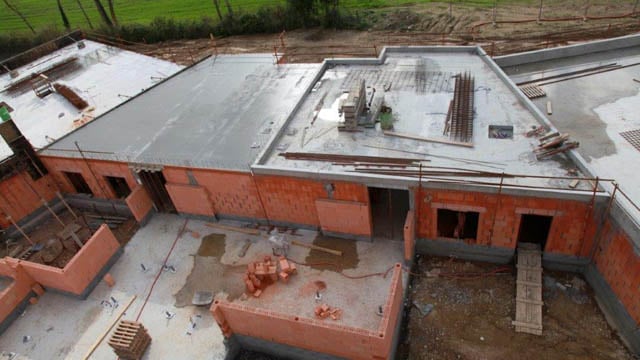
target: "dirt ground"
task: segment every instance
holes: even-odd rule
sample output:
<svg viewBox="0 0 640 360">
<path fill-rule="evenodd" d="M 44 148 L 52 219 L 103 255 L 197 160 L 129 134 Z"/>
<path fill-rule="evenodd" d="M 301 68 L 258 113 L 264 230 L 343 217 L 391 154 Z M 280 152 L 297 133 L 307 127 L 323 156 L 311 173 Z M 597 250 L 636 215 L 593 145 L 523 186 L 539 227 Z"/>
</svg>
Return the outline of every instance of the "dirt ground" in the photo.
<svg viewBox="0 0 640 360">
<path fill-rule="evenodd" d="M 477 276 L 469 280 L 460 278 L 466 273 L 486 273 L 500 267 L 492 264 L 468 262 L 438 257 L 423 256 L 418 259 L 415 270 L 420 276 L 414 277 L 409 299 L 412 304 L 404 340 L 399 347 L 398 358 L 405 359 L 633 359 L 609 326 L 594 299 L 592 290 L 580 276 L 566 273 L 544 271 L 543 306 L 543 335 L 539 336 L 515 332 L 511 322 L 515 315 L 515 270 L 512 265 L 492 276 Z M 432 305 L 433 309 L 424 316 L 417 308 Z"/>
<path fill-rule="evenodd" d="M 575 42 L 625 35 L 640 30 L 640 22 L 629 14 L 632 8 L 629 4 L 612 1 L 594 3 L 585 11 L 585 1 L 546 1 L 541 22 L 536 22 L 539 8 L 537 4 L 523 5 L 499 5 L 496 11 L 496 24 L 493 26 L 493 8 L 455 4 L 450 17 L 448 4 L 432 3 L 359 11 L 359 15 L 366 19 L 370 26 L 365 31 L 333 30 L 312 28 L 285 32 L 278 34 L 265 34 L 234 36 L 223 38 L 173 41 L 156 44 L 116 44 L 137 52 L 186 65 L 191 64 L 205 56 L 228 53 L 272 53 L 276 50 L 285 56 L 284 61 L 294 63 L 319 62 L 328 57 L 349 57 L 376 56 L 385 45 L 482 45 L 490 56 L 563 45 Z"/>
</svg>

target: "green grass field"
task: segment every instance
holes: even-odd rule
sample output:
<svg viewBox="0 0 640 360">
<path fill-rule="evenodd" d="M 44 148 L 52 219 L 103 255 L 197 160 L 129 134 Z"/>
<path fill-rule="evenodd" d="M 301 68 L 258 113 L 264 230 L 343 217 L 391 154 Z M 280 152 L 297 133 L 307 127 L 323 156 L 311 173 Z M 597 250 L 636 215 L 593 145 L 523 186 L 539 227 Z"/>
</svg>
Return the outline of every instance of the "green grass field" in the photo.
<svg viewBox="0 0 640 360">
<path fill-rule="evenodd" d="M 212 0 L 115 0 L 116 15 L 121 24 L 130 23 L 139 23 L 146 24 L 156 17 L 161 16 L 170 17 L 176 19 L 198 19 L 206 15 L 216 20 L 217 16 Z M 62 23 L 55 0 L 8 0 L 13 4 L 24 14 L 36 30 L 52 26 L 63 29 Z M 361 9 L 429 2 L 433 0 L 341 0 L 341 6 L 348 9 Z M 29 31 L 20 18 L 10 11 L 4 4 L 0 1 L 0 34 L 4 33 Z M 286 0 L 229 0 L 234 11 L 238 13 L 251 13 L 263 6 L 285 5 Z M 83 16 L 76 0 L 62 0 L 63 6 L 73 28 L 80 28 L 89 29 L 89 25 Z M 96 27 L 101 23 L 93 0 L 80 0 L 89 16 L 92 23 Z M 492 5 L 494 0 L 468 0 L 463 2 L 479 5 Z M 104 7 L 108 10 L 106 1 L 102 0 Z M 222 9 L 226 14 L 226 9 L 223 5 Z M 460 4 L 460 0 L 454 2 Z M 225 2 L 220 0 L 221 5 Z"/>
</svg>

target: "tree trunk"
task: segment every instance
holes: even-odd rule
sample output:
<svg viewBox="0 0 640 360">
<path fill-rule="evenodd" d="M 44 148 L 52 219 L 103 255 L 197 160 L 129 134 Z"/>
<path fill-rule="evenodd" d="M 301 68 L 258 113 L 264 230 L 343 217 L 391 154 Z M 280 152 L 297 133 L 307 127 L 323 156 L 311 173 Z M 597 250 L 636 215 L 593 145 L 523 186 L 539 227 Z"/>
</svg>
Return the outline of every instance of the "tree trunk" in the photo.
<svg viewBox="0 0 640 360">
<path fill-rule="evenodd" d="M 221 23 L 223 20 L 223 16 L 222 16 L 218 0 L 213 0 L 213 3 L 216 9 L 216 11 L 220 21 Z"/>
<path fill-rule="evenodd" d="M 100 1 L 101 0 L 94 0 L 94 2 L 102 20 L 107 26 L 112 27 L 113 27 L 113 23 L 112 22 L 108 16 L 103 6 Z"/>
<path fill-rule="evenodd" d="M 80 0 L 76 0 L 79 7 L 90 28 L 93 29 L 95 29 L 94 28 Z"/>
<path fill-rule="evenodd" d="M 118 22 L 115 11 L 113 0 L 107 0 L 112 21 L 114 25 L 118 26 Z"/>
<path fill-rule="evenodd" d="M 14 5 L 10 4 L 8 0 L 3 0 L 4 4 L 13 12 L 22 19 L 22 20 L 33 33 L 35 34 L 36 32 L 31 24 L 30 24 L 26 18 Z"/>
<path fill-rule="evenodd" d="M 229 2 L 229 0 L 225 0 L 226 5 L 227 7 L 228 13 L 230 18 L 233 18 L 233 11 L 231 6 Z"/>
<path fill-rule="evenodd" d="M 57 3 L 58 7 L 62 20 L 63 24 L 67 30 L 70 30 L 70 24 L 68 19 L 65 13 L 61 3 L 61 0 L 57 0 Z"/>
</svg>

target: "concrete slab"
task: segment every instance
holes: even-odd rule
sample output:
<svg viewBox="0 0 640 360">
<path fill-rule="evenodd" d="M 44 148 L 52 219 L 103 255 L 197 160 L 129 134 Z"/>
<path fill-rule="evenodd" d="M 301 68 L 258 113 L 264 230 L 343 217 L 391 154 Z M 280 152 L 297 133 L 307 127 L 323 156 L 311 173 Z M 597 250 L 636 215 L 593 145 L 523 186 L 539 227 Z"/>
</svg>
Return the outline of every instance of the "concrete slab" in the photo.
<svg viewBox="0 0 640 360">
<path fill-rule="evenodd" d="M 403 245 L 401 241 L 376 241 L 369 243 L 339 239 L 354 247 L 357 259 L 349 258 L 349 267 L 336 258 L 335 264 L 345 267 L 342 276 L 332 268 L 320 268 L 321 264 L 310 266 L 298 265 L 298 272 L 287 284 L 279 283 L 269 286 L 260 298 L 243 298 L 244 286 L 242 276 L 249 262 L 262 259 L 264 255 L 272 253 L 272 244 L 265 235 L 253 236 L 231 231 L 223 231 L 206 226 L 204 221 L 188 219 L 175 215 L 156 214 L 145 227 L 141 228 L 124 248 L 124 253 L 109 272 L 115 280 L 115 286 L 111 288 L 101 281 L 85 301 L 50 292 L 41 297 L 38 304 L 30 306 L 6 331 L 0 339 L 0 349 L 15 352 L 32 359 L 57 358 L 82 358 L 90 347 L 109 324 L 119 309 L 102 302 L 112 302 L 112 296 L 122 307 L 135 294 L 136 299 L 122 318 L 130 320 L 138 319 L 148 329 L 153 341 L 144 359 L 168 358 L 223 359 L 226 354 L 222 335 L 207 306 L 197 307 L 190 304 L 193 291 L 206 288 L 214 293 L 216 298 L 228 298 L 257 307 L 299 316 L 312 317 L 315 305 L 315 281 L 323 281 L 326 285 L 321 302 L 344 309 L 343 318 L 335 323 L 369 329 L 377 329 L 381 318 L 375 313 L 379 305 L 384 305 L 387 299 L 391 277 L 373 276 L 357 279 L 347 278 L 385 271 L 395 263 L 402 261 Z M 289 258 L 301 262 L 311 262 L 315 259 L 308 248 L 292 246 Z M 93 358 L 99 359 L 116 357 L 105 340 L 95 351 Z M 318 234 L 313 231 L 299 230 L 300 236 L 289 236 L 299 241 L 312 242 Z M 223 234 L 223 246 L 202 240 L 212 234 Z M 247 238 L 253 242 L 244 257 L 238 256 Z M 167 263 L 176 271 L 164 271 L 161 264 L 168 255 Z M 200 272 L 203 262 L 213 266 L 212 271 Z M 197 323 L 191 335 L 187 335 L 191 320 Z M 225 221 L 227 225 L 245 226 L 241 222 Z M 176 315 L 169 319 L 165 316 L 167 311 Z M 23 343 L 23 336 L 32 336 L 28 342 Z M 184 225 L 186 230 L 178 237 Z"/>
<path fill-rule="evenodd" d="M 74 44 L 53 52 L 17 69 L 19 76 L 15 79 L 11 79 L 8 73 L 0 75 L 0 101 L 4 101 L 15 110 L 11 114 L 17 125 L 34 147 L 41 148 L 50 144 L 95 117 L 99 116 L 180 70 L 182 66 L 169 62 L 84 39 L 85 48 L 80 49 Z M 28 78 L 33 74 L 53 68 L 57 69 L 48 75 L 51 81 L 67 85 L 86 101 L 93 110 L 82 113 L 58 93 L 54 93 L 42 98 L 36 97 L 29 82 L 10 90 L 11 85 Z M 0 160 L 13 154 L 4 141 L 0 138 Z M 67 62 L 67 65 L 56 67 Z"/>
<path fill-rule="evenodd" d="M 117 161 L 229 169 L 248 171 L 256 156 L 279 129 L 304 92 L 319 68 L 319 64 L 276 65 L 271 54 L 244 54 L 240 55 L 222 55 L 209 58 L 189 68 L 172 78 L 112 111 L 56 143 L 54 149 L 73 150 L 77 140 L 84 149 L 104 153 L 86 153 L 87 157 Z M 49 149 L 43 152 L 49 155 L 80 156 L 73 153 Z"/>
<path fill-rule="evenodd" d="M 640 203 L 640 189 L 637 185 L 640 176 L 633 165 L 640 161 L 640 152 L 621 136 L 621 132 L 640 129 L 640 84 L 633 79 L 640 79 L 638 73 L 640 66 L 635 66 L 640 60 L 640 45 L 615 50 L 510 66 L 503 69 L 516 83 L 523 81 L 580 70 L 591 67 L 612 64 L 630 66 L 615 70 L 554 83 L 541 86 L 548 96 L 532 100 L 538 108 L 545 112 L 547 101 L 551 101 L 553 106 L 553 114 L 547 117 L 561 132 L 567 132 L 581 143 L 578 151 L 597 175 L 601 177 L 615 179 L 626 194 L 636 203 Z M 623 206 L 639 221 L 640 214 L 632 205 L 619 196 Z M 604 184 L 609 193 L 614 188 L 609 184 Z"/>
<path fill-rule="evenodd" d="M 310 94 L 306 97 L 269 154 L 261 165 L 311 171 L 347 172 L 352 168 L 329 163 L 287 160 L 277 155 L 282 151 L 295 152 L 311 152 L 379 156 L 423 158 L 432 160 L 424 165 L 510 173 L 555 176 L 566 176 L 567 169 L 576 167 L 571 161 L 560 156 L 549 160 L 537 161 L 532 151 L 537 144 L 537 139 L 524 137 L 524 133 L 540 122 L 519 100 L 507 85 L 472 47 L 465 51 L 429 50 L 406 50 L 399 52 L 389 52 L 383 64 L 375 64 L 366 60 L 344 60 L 338 65 L 329 66 Z M 394 131 L 424 137 L 447 139 L 443 132 L 449 104 L 453 97 L 454 75 L 469 71 L 475 78 L 475 104 L 473 148 L 403 139 L 383 135 L 379 124 L 374 128 L 362 128 L 355 132 L 340 132 L 337 128 L 341 117 L 338 110 L 340 101 L 356 82 L 364 78 L 367 86 L 367 102 L 374 104 L 382 102 L 391 107 L 394 118 Z M 525 178 L 507 179 L 504 183 L 567 188 L 568 181 Z M 513 126 L 513 139 L 497 139 L 489 137 L 489 125 Z M 411 154 L 376 148 L 370 146 L 417 152 L 425 155 Z M 483 179 L 497 184 L 500 179 Z"/>
</svg>

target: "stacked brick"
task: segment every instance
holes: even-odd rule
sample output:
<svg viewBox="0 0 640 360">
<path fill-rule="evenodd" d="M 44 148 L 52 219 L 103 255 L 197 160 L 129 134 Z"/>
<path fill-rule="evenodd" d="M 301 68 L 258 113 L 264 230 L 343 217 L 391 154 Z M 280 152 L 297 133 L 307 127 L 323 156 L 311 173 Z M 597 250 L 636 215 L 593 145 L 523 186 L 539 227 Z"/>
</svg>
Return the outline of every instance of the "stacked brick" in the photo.
<svg viewBox="0 0 640 360">
<path fill-rule="evenodd" d="M 108 343 L 114 350 L 114 351 L 121 360 L 136 360 L 141 359 L 149 345 L 150 345 L 151 339 L 147 331 L 142 324 L 135 322 L 124 320 L 122 320 L 111 337 Z"/>
<path fill-rule="evenodd" d="M 338 308 L 332 308 L 326 304 L 323 304 L 316 307 L 314 312 L 316 317 L 319 318 L 324 319 L 328 317 L 330 317 L 334 320 L 336 320 L 340 319 L 342 314 L 342 310 Z"/>
<path fill-rule="evenodd" d="M 253 262 L 247 265 L 247 270 L 243 278 L 247 292 L 255 297 L 259 297 L 266 287 L 276 282 L 280 279 L 284 282 L 288 282 L 290 275 L 296 274 L 296 267 L 294 263 L 288 261 L 285 257 L 281 256 L 278 262 L 273 261 L 271 256 L 265 256 L 263 261 Z"/>
</svg>

